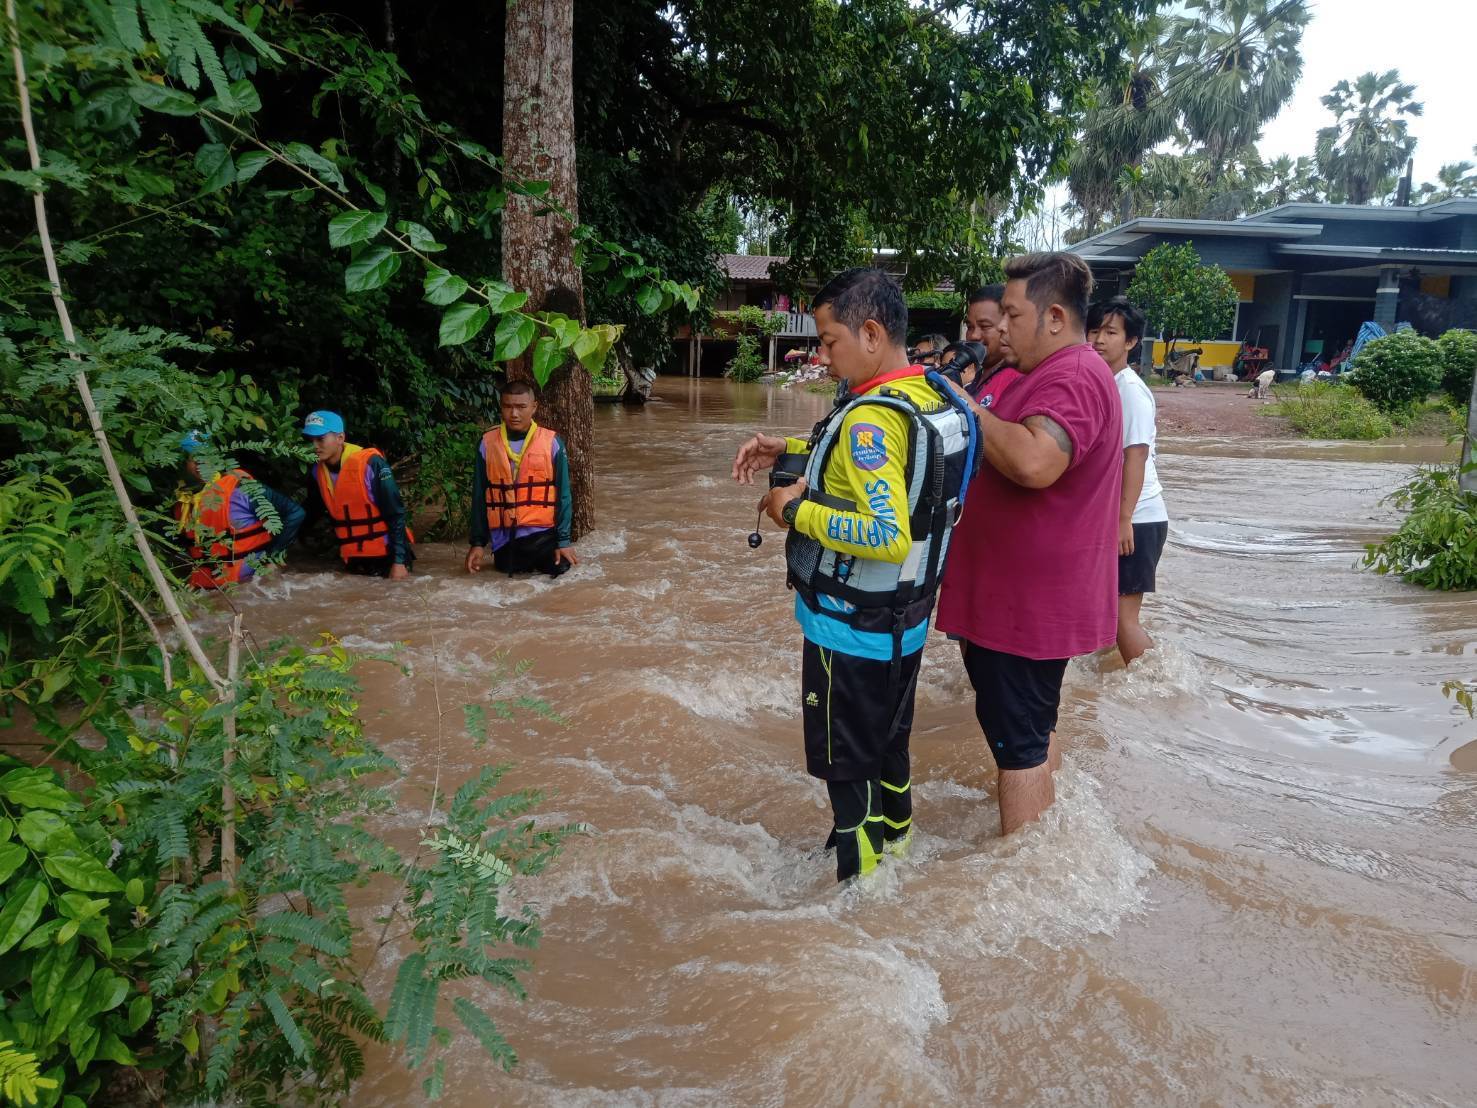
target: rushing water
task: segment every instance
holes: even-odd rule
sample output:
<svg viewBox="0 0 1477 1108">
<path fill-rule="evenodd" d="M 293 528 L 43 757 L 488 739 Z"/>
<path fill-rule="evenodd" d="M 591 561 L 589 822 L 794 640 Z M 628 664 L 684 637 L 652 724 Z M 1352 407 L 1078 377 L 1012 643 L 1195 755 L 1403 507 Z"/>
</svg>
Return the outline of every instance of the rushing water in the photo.
<svg viewBox="0 0 1477 1108">
<path fill-rule="evenodd" d="M 1067 754 L 1056 805 L 1039 825 L 1002 842 L 988 760 L 953 646 L 935 634 L 925 659 L 913 746 L 918 832 L 913 857 L 860 886 L 839 890 L 818 847 L 829 822 L 823 790 L 801 767 L 797 646 L 776 531 L 757 553 L 746 546 L 758 493 L 733 487 L 727 472 L 737 442 L 758 426 L 803 432 L 828 406 L 823 396 L 663 379 L 650 406 L 598 412 L 601 529 L 580 544 L 581 566 L 558 582 L 461 573 L 462 545 L 427 546 L 409 583 L 292 571 L 241 593 L 258 637 L 330 630 L 361 649 L 403 642 L 410 675 L 378 662 L 365 665 L 369 726 L 418 782 L 453 786 L 483 761 L 515 762 L 514 781 L 549 789 L 548 817 L 589 824 L 549 872 L 519 888 L 547 920 L 525 1004 L 485 995 L 522 1062 L 510 1077 L 469 1047 L 448 1068 L 446 1102 L 455 1105 L 1472 1104 L 1477 1084 L 1477 729 L 1440 695 L 1441 681 L 1477 670 L 1477 602 L 1428 593 L 1354 569 L 1360 545 L 1388 529 L 1393 515 L 1378 503 L 1408 469 L 1368 451 L 1204 441 L 1162 442 L 1160 470 L 1174 522 L 1146 623 L 1161 645 L 1130 671 L 1108 656 L 1072 662 L 1062 712 Z M 476 750 L 454 707 L 492 694 L 545 696 L 568 723 L 521 717 Z M 354 1096 L 357 1105 L 419 1104 L 419 1087 L 385 1064 Z M 531 670 L 495 675 L 525 657 Z"/>
</svg>

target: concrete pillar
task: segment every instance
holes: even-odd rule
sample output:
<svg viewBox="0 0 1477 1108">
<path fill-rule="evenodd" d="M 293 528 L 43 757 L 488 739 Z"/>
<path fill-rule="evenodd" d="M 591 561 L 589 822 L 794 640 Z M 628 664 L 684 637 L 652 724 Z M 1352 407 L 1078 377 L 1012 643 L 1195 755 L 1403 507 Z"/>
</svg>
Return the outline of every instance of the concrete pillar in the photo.
<svg viewBox="0 0 1477 1108">
<path fill-rule="evenodd" d="M 696 335 L 695 331 L 689 337 L 687 356 L 687 369 L 689 377 L 694 376 L 696 360 Z"/>
<path fill-rule="evenodd" d="M 1392 266 L 1381 267 L 1379 282 L 1376 292 L 1375 300 L 1374 321 L 1379 324 L 1389 333 L 1395 330 L 1400 290 L 1399 286 L 1398 269 Z"/>
<path fill-rule="evenodd" d="M 769 338 L 768 368 L 772 374 L 776 368 L 776 350 L 777 340 L 776 336 L 772 334 Z"/>
<path fill-rule="evenodd" d="M 702 341 L 702 337 L 700 333 L 696 336 L 695 357 L 694 370 L 693 377 L 701 377 Z"/>
</svg>

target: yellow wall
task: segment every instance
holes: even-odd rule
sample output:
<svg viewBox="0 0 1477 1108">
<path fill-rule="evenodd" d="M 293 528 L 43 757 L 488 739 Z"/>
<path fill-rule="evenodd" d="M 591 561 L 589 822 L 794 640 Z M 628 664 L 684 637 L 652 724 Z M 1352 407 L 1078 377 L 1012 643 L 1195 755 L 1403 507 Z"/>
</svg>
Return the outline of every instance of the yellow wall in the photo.
<svg viewBox="0 0 1477 1108">
<path fill-rule="evenodd" d="M 1243 302 L 1250 302 L 1254 300 L 1255 276 L 1251 274 L 1237 273 L 1228 273 L 1230 279 L 1237 291 L 1239 300 Z"/>
<path fill-rule="evenodd" d="M 1241 345 L 1239 342 L 1189 342 L 1181 340 L 1176 343 L 1176 351 L 1191 347 L 1198 347 L 1203 351 L 1199 363 L 1202 369 L 1231 366 Z M 1157 366 L 1162 366 L 1167 344 L 1153 340 L 1149 340 L 1153 362 Z"/>
<path fill-rule="evenodd" d="M 1421 292 L 1427 295 L 1443 298 L 1450 298 L 1450 276 L 1428 276 L 1421 279 L 1420 286 Z"/>
</svg>

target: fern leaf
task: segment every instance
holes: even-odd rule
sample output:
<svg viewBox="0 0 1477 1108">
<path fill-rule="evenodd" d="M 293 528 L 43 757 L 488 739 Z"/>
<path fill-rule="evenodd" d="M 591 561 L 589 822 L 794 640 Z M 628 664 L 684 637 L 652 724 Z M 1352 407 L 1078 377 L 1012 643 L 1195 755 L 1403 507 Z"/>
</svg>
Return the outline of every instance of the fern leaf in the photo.
<svg viewBox="0 0 1477 1108">
<path fill-rule="evenodd" d="M 463 1025 L 478 1041 L 492 1058 L 506 1071 L 510 1071 L 517 1062 L 516 1053 L 497 1028 L 489 1016 L 465 997 L 458 997 L 453 1000 L 453 1010 Z"/>
<path fill-rule="evenodd" d="M 138 18 L 136 0 L 112 0 L 111 9 L 112 23 L 119 39 L 125 48 L 137 52 L 142 52 L 146 46 Z"/>
<path fill-rule="evenodd" d="M 265 917 L 258 922 L 258 929 L 266 934 L 288 938 L 333 957 L 346 957 L 350 951 L 348 942 L 332 930 L 328 921 L 289 910 L 283 910 Z"/>
<path fill-rule="evenodd" d="M 272 990 L 265 994 L 263 1001 L 288 1044 L 298 1058 L 305 1061 L 309 1060 L 309 1050 L 300 1030 L 282 998 L 276 991 Z"/>
<path fill-rule="evenodd" d="M 186 19 L 181 21 L 186 40 L 192 44 L 194 52 L 204 73 L 216 95 L 228 109 L 234 109 L 236 102 L 230 91 L 230 83 L 223 66 L 213 44 L 207 39 L 198 22 L 192 19 Z"/>
</svg>

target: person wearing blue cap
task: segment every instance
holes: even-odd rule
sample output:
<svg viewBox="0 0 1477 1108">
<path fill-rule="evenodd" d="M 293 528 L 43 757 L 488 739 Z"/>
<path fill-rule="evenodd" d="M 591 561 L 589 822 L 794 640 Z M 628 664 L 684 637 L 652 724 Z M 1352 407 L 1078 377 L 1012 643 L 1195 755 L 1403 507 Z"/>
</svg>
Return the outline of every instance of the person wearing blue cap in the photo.
<svg viewBox="0 0 1477 1108">
<path fill-rule="evenodd" d="M 208 435 L 193 430 L 185 435 L 180 444 L 186 455 L 185 469 L 198 491 L 185 494 L 176 506 L 176 515 L 195 566 L 187 582 L 198 589 L 218 588 L 250 579 L 263 561 L 285 550 L 295 538 L 304 520 L 304 510 L 292 499 L 254 480 L 247 472 L 239 468 L 215 473 L 207 480 L 199 462 L 210 454 Z M 269 522 L 274 510 L 279 529 L 273 534 Z"/>
<path fill-rule="evenodd" d="M 379 450 L 345 442 L 345 423 L 338 413 L 322 410 L 309 413 L 301 430 L 311 441 L 318 460 L 309 472 L 318 493 L 317 503 L 309 502 L 308 523 L 325 514 L 330 520 L 346 568 L 355 573 L 375 574 L 395 579 L 406 578 L 414 561 L 414 537 L 408 525 L 407 512 L 389 464 Z"/>
</svg>

